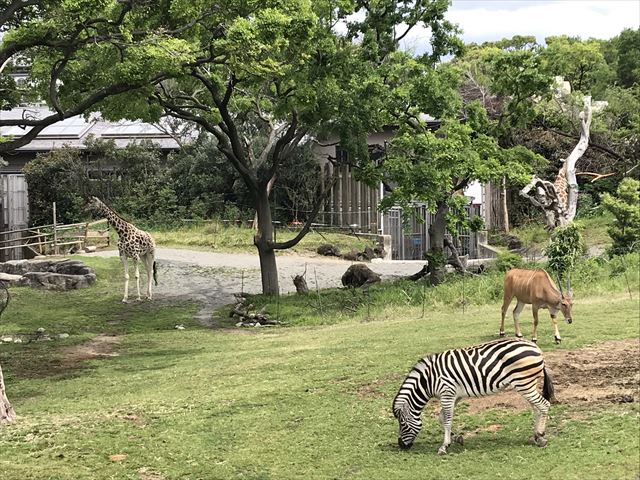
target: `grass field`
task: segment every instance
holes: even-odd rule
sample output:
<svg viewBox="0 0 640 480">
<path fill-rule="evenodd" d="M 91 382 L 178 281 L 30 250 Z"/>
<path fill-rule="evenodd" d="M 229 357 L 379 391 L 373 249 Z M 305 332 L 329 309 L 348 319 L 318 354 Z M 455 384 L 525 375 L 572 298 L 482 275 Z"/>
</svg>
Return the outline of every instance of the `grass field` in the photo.
<svg viewBox="0 0 640 480">
<path fill-rule="evenodd" d="M 636 479 L 639 473 L 638 396 L 633 403 L 563 403 L 553 407 L 548 427 L 549 444 L 544 450 L 526 444 L 533 425 L 532 413 L 496 405 L 477 413 L 464 403 L 455 411 L 454 430 L 468 433 L 464 447 L 454 446 L 446 458 L 435 455 L 442 439 L 440 428 L 430 408 L 423 413 L 424 427 L 411 451 L 399 451 L 396 446 L 397 424 L 390 411 L 391 402 L 406 372 L 425 353 L 492 340 L 498 329 L 499 307 L 494 297 L 456 305 L 456 282 L 429 300 L 423 313 L 422 300 L 407 301 L 400 284 L 378 292 L 382 301 L 367 309 L 366 301 L 352 309 L 344 309 L 343 293 L 327 292 L 320 311 L 313 302 L 301 307 L 295 298 L 283 298 L 279 304 L 281 316 L 292 326 L 304 307 L 306 314 L 297 326 L 259 330 L 205 330 L 192 322 L 193 305 L 120 304 L 117 259 L 90 259 L 101 280 L 90 290 L 62 293 L 14 289 L 12 303 L 0 322 L 0 334 L 30 333 L 43 326 L 50 334 L 71 333 L 69 339 L 0 346 L 0 354 L 9 396 L 20 418 L 15 424 L 0 428 L 0 480 L 56 479 L 328 479 L 471 478 Z M 607 276 L 584 288 L 574 310 L 574 325 L 561 325 L 564 342 L 555 346 L 546 312 L 541 319 L 540 347 L 551 355 L 566 355 L 584 346 L 620 339 L 638 339 L 639 330 L 636 262 L 628 267 L 633 296 L 630 300 L 625 281 L 615 265 L 590 266 L 591 276 Z M 523 311 L 525 332 L 530 326 L 530 309 Z M 102 356 L 93 360 L 89 346 Z M 175 324 L 185 324 L 187 330 L 175 330 Z M 405 292 L 410 299 L 422 290 Z M 99 346 L 106 333 L 112 340 Z M 493 285 L 492 277 L 478 280 Z"/>
<path fill-rule="evenodd" d="M 229 252 L 244 252 L 257 253 L 253 241 L 255 230 L 247 227 L 226 226 L 218 222 L 188 224 L 180 228 L 166 229 L 151 229 L 150 231 L 159 246 L 178 247 Z M 313 230 L 304 237 L 300 243 L 285 252 L 308 254 L 315 254 L 318 246 L 328 243 L 337 246 L 343 254 L 353 249 L 361 251 L 367 246 L 372 246 L 372 242 L 365 237 L 344 233 Z M 277 228 L 276 233 L 276 241 L 285 241 L 295 237 L 299 231 Z"/>
</svg>

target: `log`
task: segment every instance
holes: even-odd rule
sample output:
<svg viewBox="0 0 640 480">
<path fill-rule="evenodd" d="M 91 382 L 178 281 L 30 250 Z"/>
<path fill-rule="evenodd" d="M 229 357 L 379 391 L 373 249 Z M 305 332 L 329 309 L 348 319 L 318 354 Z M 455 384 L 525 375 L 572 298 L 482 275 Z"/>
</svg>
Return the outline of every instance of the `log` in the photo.
<svg viewBox="0 0 640 480">
<path fill-rule="evenodd" d="M 305 279 L 302 275 L 296 275 L 293 279 L 294 286 L 296 287 L 296 290 L 298 294 L 308 294 L 309 290 Z"/>
<path fill-rule="evenodd" d="M 6 395 L 4 380 L 1 365 L 0 368 L 0 425 L 7 424 L 12 422 L 16 419 L 16 415 L 15 411 L 11 405 Z"/>
</svg>

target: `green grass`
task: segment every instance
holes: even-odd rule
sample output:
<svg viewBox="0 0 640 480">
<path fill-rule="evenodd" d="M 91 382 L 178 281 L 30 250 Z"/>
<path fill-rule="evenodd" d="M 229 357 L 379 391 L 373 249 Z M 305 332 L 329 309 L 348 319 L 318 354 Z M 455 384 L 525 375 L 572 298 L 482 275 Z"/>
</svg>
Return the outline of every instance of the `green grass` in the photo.
<svg viewBox="0 0 640 480">
<path fill-rule="evenodd" d="M 150 229 L 150 231 L 159 246 L 192 248 L 228 252 L 244 252 L 255 253 L 256 251 L 253 241 L 255 230 L 245 227 L 225 226 L 217 222 L 194 224 L 172 229 Z M 361 251 L 367 246 L 372 246 L 372 242 L 365 237 L 335 232 L 313 231 L 305 236 L 298 245 L 286 251 L 292 253 L 315 254 L 318 246 L 322 244 L 329 243 L 338 247 L 343 254 L 353 249 Z M 299 231 L 284 229 L 276 229 L 276 241 L 285 241 L 295 237 Z"/>
<path fill-rule="evenodd" d="M 472 478 L 635 479 L 638 474 L 638 404 L 624 404 L 585 409 L 571 405 L 554 406 L 548 426 L 549 446 L 543 450 L 526 444 L 533 422 L 531 413 L 496 409 L 475 416 L 460 408 L 453 422 L 457 430 L 470 430 L 498 423 L 504 427 L 495 434 L 486 432 L 466 438 L 465 447 L 452 447 L 450 456 L 438 457 L 435 453 L 442 439 L 437 421 L 425 412 L 425 426 L 412 450 L 405 452 L 396 449 L 397 424 L 390 411 L 391 400 L 408 369 L 423 354 L 493 339 L 498 328 L 499 308 L 495 301 L 465 307 L 433 302 L 422 316 L 422 304 L 390 302 L 366 316 L 363 309 L 330 325 L 254 330 L 203 330 L 189 320 L 194 310 L 190 305 L 169 306 L 157 304 L 119 305 L 117 259 L 90 259 L 101 279 L 93 289 L 62 294 L 13 288 L 14 300 L 0 323 L 0 332 L 30 331 L 42 325 L 50 332 L 66 331 L 84 339 L 103 331 L 122 336 L 117 357 L 87 362 L 84 368 L 63 372 L 50 368 L 50 361 L 62 352 L 58 341 L 0 346 L 0 356 L 10 397 L 20 417 L 17 423 L 0 429 L 0 476 L 2 480 L 57 479 L 325 479 Z M 585 298 L 575 306 L 574 325 L 560 327 L 565 341 L 559 346 L 554 345 L 550 325 L 541 323 L 540 345 L 545 350 L 566 350 L 611 339 L 638 338 L 638 295 L 631 301 L 623 288 L 612 293 Z M 127 455 L 121 462 L 108 459 L 113 454 Z M 187 330 L 174 330 L 174 323 L 186 323 Z M 332 316 L 339 310 L 326 307 L 323 315 Z M 286 298 L 280 304 L 283 313 L 292 299 Z"/>
<path fill-rule="evenodd" d="M 611 239 L 607 233 L 607 228 L 613 223 L 614 219 L 611 214 L 605 213 L 600 215 L 580 218 L 575 222 L 579 227 L 587 249 L 592 248 L 603 250 L 611 245 Z M 550 238 L 550 232 L 544 229 L 542 224 L 537 222 L 512 229 L 510 233 L 516 236 L 522 240 L 524 248 L 528 248 L 533 252 L 542 253 L 547 246 Z"/>
</svg>

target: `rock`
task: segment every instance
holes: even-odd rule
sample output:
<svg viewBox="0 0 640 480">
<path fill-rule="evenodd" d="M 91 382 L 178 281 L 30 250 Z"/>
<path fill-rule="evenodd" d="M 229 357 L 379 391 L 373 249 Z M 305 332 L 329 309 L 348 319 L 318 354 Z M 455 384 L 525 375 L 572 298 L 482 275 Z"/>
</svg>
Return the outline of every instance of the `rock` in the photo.
<svg viewBox="0 0 640 480">
<path fill-rule="evenodd" d="M 360 256 L 360 253 L 353 249 L 351 251 L 344 254 L 342 256 L 343 259 L 351 261 L 357 261 Z"/>
<path fill-rule="evenodd" d="M 321 244 L 317 249 L 317 253 L 321 255 L 328 256 L 340 256 L 339 249 L 336 247 L 332 245 L 328 244 Z"/>
<path fill-rule="evenodd" d="M 7 336 L 6 337 L 2 337 L 0 340 L 5 343 L 13 343 L 14 340 L 13 337 Z"/>
<path fill-rule="evenodd" d="M 506 241 L 506 245 L 508 250 L 518 250 L 522 248 L 522 242 L 518 237 L 511 235 L 507 235 L 505 239 Z"/>
<path fill-rule="evenodd" d="M 21 344 L 23 342 L 21 338 L 15 338 L 13 342 L 15 344 Z"/>
<path fill-rule="evenodd" d="M 355 264 L 350 266 L 341 278 L 342 284 L 346 287 L 350 287 L 352 288 L 359 287 L 381 281 L 381 277 L 364 264 Z"/>
<path fill-rule="evenodd" d="M 87 253 L 92 253 L 96 251 L 97 249 L 97 247 L 95 246 L 88 246 L 83 250 Z"/>
<path fill-rule="evenodd" d="M 40 288 L 55 290 L 64 290 L 86 288 L 93 284 L 96 279 L 95 272 L 79 260 L 53 260 L 44 258 L 44 260 L 22 260 L 0 263 L 0 280 L 4 278 L 11 284 L 21 286 L 25 285 Z"/>
<path fill-rule="evenodd" d="M 234 325 L 237 327 L 241 327 L 243 326 L 243 322 L 239 321 L 241 322 L 238 322 Z"/>
<path fill-rule="evenodd" d="M 40 334 L 45 332 L 45 328 L 41 327 L 36 330 L 38 334 L 39 332 Z"/>
<path fill-rule="evenodd" d="M 185 330 L 185 326 L 181 324 L 175 326 L 175 329 L 180 330 Z"/>
<path fill-rule="evenodd" d="M 64 339 L 69 337 L 69 334 L 67 333 L 60 333 L 62 334 L 58 334 L 58 338 L 60 339 Z"/>
</svg>

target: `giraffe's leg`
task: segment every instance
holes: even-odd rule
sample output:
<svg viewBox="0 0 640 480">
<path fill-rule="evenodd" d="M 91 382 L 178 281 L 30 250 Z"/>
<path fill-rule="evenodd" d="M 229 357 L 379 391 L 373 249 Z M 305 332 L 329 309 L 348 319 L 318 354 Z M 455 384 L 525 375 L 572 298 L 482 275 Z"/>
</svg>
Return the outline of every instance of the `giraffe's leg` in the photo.
<svg viewBox="0 0 640 480">
<path fill-rule="evenodd" d="M 121 255 L 121 259 L 124 269 L 124 276 L 125 280 L 124 285 L 124 295 L 122 300 L 123 304 L 128 302 L 128 292 L 129 278 L 129 274 L 128 261 L 126 256 L 125 255 Z"/>
<path fill-rule="evenodd" d="M 545 437 L 546 424 L 548 417 L 548 413 L 550 405 L 549 401 L 544 398 L 537 390 L 537 382 L 534 378 L 534 381 L 522 386 L 515 385 L 515 389 L 529 402 L 533 409 L 535 417 L 534 434 L 530 439 L 530 442 L 540 447 L 546 446 L 547 440 Z"/>
<path fill-rule="evenodd" d="M 138 258 L 134 258 L 135 274 L 137 293 L 137 301 L 141 301 L 140 288 L 140 282 L 139 263 L 140 263 Z"/>
<path fill-rule="evenodd" d="M 505 294 L 503 301 L 503 303 L 501 313 L 501 322 L 499 334 L 501 337 L 505 335 L 505 317 L 509 306 L 511 302 L 513 297 L 512 296 L 508 296 Z"/>
<path fill-rule="evenodd" d="M 152 300 L 152 283 L 153 269 L 154 257 L 152 254 L 148 254 L 143 257 L 144 259 L 145 267 L 147 274 L 147 287 L 146 296 L 148 300 Z"/>
<path fill-rule="evenodd" d="M 515 330 L 515 334 L 517 338 L 522 338 L 523 336 L 520 329 L 519 322 L 519 316 L 525 305 L 525 303 L 524 303 L 519 300 L 518 299 L 516 306 L 513 311 L 513 315 Z"/>
<path fill-rule="evenodd" d="M 536 305 L 532 305 L 533 317 L 533 326 L 532 341 L 537 344 L 537 329 L 539 320 L 538 313 L 538 308 Z"/>
<path fill-rule="evenodd" d="M 438 450 L 438 455 L 443 455 L 447 453 L 447 449 L 451 442 L 451 431 L 454 408 L 456 400 L 455 393 L 443 394 L 441 397 L 441 402 L 442 408 L 440 414 L 440 421 L 444 430 L 444 438 L 443 443 Z"/>
</svg>

